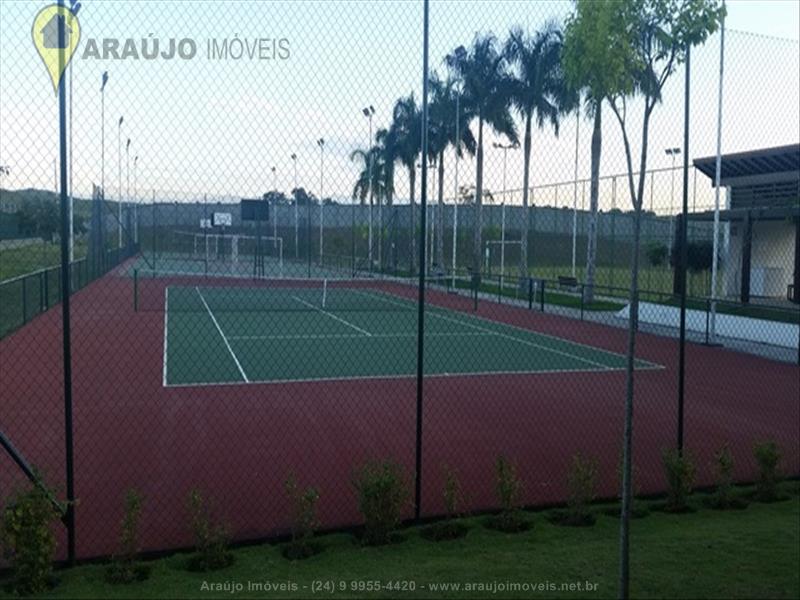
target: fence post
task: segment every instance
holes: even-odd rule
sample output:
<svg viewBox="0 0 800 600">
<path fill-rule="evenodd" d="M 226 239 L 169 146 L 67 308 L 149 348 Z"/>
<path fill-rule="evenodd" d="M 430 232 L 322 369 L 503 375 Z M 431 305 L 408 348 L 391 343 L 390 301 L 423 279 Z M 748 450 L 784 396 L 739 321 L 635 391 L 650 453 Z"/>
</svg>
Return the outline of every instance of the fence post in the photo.
<svg viewBox="0 0 800 600">
<path fill-rule="evenodd" d="M 43 272 L 43 293 L 45 310 L 49 310 L 49 274 L 50 270 L 46 268 Z"/>
<path fill-rule="evenodd" d="M 27 277 L 22 277 L 21 281 L 22 295 L 22 307 L 23 325 L 27 323 L 27 296 L 26 283 Z"/>
<path fill-rule="evenodd" d="M 540 306 L 541 312 L 545 312 L 545 279 L 541 279 L 540 282 Z"/>
<path fill-rule="evenodd" d="M 39 312 L 42 313 L 46 310 L 45 306 L 44 287 L 44 276 L 46 272 L 46 269 L 42 269 L 44 270 L 39 271 L 38 277 L 40 301 L 39 304 Z"/>
<path fill-rule="evenodd" d="M 534 294 L 534 279 L 530 276 L 528 279 L 528 306 L 529 310 L 533 310 Z"/>
</svg>

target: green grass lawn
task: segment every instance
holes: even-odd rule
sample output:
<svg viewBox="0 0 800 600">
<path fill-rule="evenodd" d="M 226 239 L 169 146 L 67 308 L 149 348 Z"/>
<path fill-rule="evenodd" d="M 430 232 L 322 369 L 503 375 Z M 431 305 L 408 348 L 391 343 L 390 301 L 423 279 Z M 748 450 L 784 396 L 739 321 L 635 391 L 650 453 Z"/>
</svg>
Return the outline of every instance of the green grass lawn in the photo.
<svg viewBox="0 0 800 600">
<path fill-rule="evenodd" d="M 37 243 L 21 247 L 0 249 L 0 282 L 45 268 L 58 266 L 60 262 L 60 244 L 38 241 Z M 74 249 L 75 261 L 85 257 L 87 252 L 87 244 L 85 240 L 77 240 Z"/>
<path fill-rule="evenodd" d="M 68 598 L 310 597 L 313 582 L 331 582 L 337 589 L 335 597 L 436 597 L 459 598 L 508 597 L 615 597 L 618 562 L 618 519 L 600 515 L 595 526 L 588 528 L 561 527 L 550 524 L 543 513 L 531 513 L 533 528 L 520 534 L 505 534 L 483 528 L 484 517 L 469 518 L 469 534 L 461 540 L 435 543 L 421 539 L 417 528 L 404 530 L 404 541 L 383 548 L 358 547 L 348 533 L 322 536 L 324 552 L 304 561 L 290 562 L 282 557 L 279 545 L 260 545 L 237 549 L 235 564 L 224 570 L 206 574 L 186 572 L 187 554 L 178 554 L 153 562 L 150 580 L 128 586 L 112 586 L 103 582 L 104 565 L 89 565 L 58 572 L 60 583 L 47 597 Z M 790 483 L 791 499 L 772 504 L 752 504 L 743 511 L 718 512 L 705 508 L 689 514 L 671 515 L 656 512 L 632 522 L 631 573 L 633 598 L 797 598 L 800 591 L 800 503 L 797 482 Z M 592 584 L 594 591 L 561 591 L 497 593 L 434 590 L 433 585 L 478 583 L 485 585 L 526 582 L 532 584 Z M 413 581 L 415 591 L 388 589 L 375 592 L 352 592 L 351 587 L 375 581 L 387 585 Z M 294 585 L 298 590 L 269 593 L 247 590 L 248 582 Z M 203 583 L 242 584 L 245 591 L 203 591 Z M 694 496 L 695 505 L 701 506 L 700 495 Z"/>
</svg>

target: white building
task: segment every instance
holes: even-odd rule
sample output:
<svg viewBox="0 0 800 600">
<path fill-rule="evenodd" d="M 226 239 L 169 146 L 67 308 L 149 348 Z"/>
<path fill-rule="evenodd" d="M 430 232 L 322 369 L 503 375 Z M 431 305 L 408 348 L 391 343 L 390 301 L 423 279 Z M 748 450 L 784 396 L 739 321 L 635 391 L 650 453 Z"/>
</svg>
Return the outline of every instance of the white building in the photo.
<svg viewBox="0 0 800 600">
<path fill-rule="evenodd" d="M 724 295 L 747 303 L 753 298 L 788 299 L 798 304 L 800 299 L 800 144 L 725 155 L 721 157 L 721 185 L 727 188 L 725 208 L 719 212 L 724 237 L 720 248 L 721 290 Z M 714 182 L 716 170 L 716 156 L 694 160 L 694 166 Z M 691 221 L 712 221 L 715 213 L 710 211 L 689 216 Z"/>
</svg>

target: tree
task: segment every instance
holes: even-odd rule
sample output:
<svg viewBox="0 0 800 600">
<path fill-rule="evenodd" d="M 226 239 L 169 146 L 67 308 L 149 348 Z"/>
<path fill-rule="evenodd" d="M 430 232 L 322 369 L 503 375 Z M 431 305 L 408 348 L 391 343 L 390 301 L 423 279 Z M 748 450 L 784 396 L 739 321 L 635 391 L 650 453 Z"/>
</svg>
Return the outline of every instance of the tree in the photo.
<svg viewBox="0 0 800 600">
<path fill-rule="evenodd" d="M 395 163 L 398 159 L 398 151 L 396 131 L 391 128 L 381 128 L 376 131 L 375 137 L 377 146 L 381 149 L 383 164 L 383 171 L 382 173 L 383 181 L 382 185 L 386 191 L 386 202 L 387 206 L 393 205 L 394 185 L 394 171 Z M 381 206 L 379 203 L 379 211 Z"/>
<path fill-rule="evenodd" d="M 641 232 L 641 219 L 647 164 L 649 126 L 653 111 L 660 101 L 664 85 L 680 64 L 684 62 L 691 46 L 702 44 L 716 29 L 724 10 L 717 0 L 626 0 L 602 4 L 616 5 L 619 12 L 606 43 L 616 51 L 610 58 L 625 65 L 622 76 L 607 92 L 610 107 L 620 127 L 626 157 L 628 189 L 634 212 L 629 308 L 628 335 L 626 357 L 626 389 L 624 431 L 623 435 L 622 506 L 620 525 L 620 597 L 627 598 L 629 594 L 629 533 L 632 492 L 632 444 L 635 353 L 639 303 L 638 296 L 639 255 Z M 635 179 L 628 118 L 628 101 L 635 97 L 641 98 L 642 111 L 641 142 L 637 182 Z M 578 5 L 592 4 L 594 0 L 579 0 Z"/>
<path fill-rule="evenodd" d="M 446 63 L 462 81 L 464 104 L 478 122 L 478 130 L 476 160 L 476 181 L 472 268 L 475 275 L 480 276 L 484 150 L 484 125 L 488 125 L 497 133 L 506 137 L 513 143 L 518 143 L 518 134 L 510 109 L 513 86 L 512 79 L 506 71 L 506 60 L 504 54 L 499 52 L 496 37 L 491 34 L 476 34 L 470 49 L 460 46 L 444 59 Z"/>
<path fill-rule="evenodd" d="M 382 179 L 381 185 L 385 191 L 385 203 L 389 206 L 393 205 L 395 163 L 397 159 L 397 151 L 398 153 L 396 134 L 391 128 L 379 128 L 376 132 L 375 138 L 377 147 L 380 149 L 380 153 L 382 166 L 380 174 Z M 379 225 L 377 238 L 378 258 L 378 262 L 381 269 L 383 268 L 383 247 L 384 231 L 383 208 L 384 203 L 379 201 L 378 206 L 378 221 Z"/>
<path fill-rule="evenodd" d="M 583 91 L 587 115 L 593 120 L 591 144 L 590 191 L 590 215 L 588 225 L 585 284 L 584 291 L 586 302 L 593 302 L 596 271 L 596 259 L 599 194 L 599 178 L 602 144 L 602 108 L 610 93 L 626 91 L 635 59 L 630 38 L 617 30 L 629 6 L 622 2 L 598 2 L 577 0 L 575 12 L 567 19 L 565 28 L 563 58 L 565 74 L 570 87 Z"/>
<path fill-rule="evenodd" d="M 304 187 L 294 188 L 291 192 L 292 198 L 292 203 L 295 203 L 299 206 L 315 205 L 319 203 L 314 194 L 308 191 Z"/>
<path fill-rule="evenodd" d="M 422 139 L 422 115 L 413 93 L 406 97 L 399 99 L 394 106 L 391 130 L 395 143 L 395 156 L 408 171 L 409 175 L 410 225 L 410 271 L 413 276 L 415 272 L 416 264 L 416 223 L 415 204 L 416 182 L 416 160 L 421 151 Z"/>
<path fill-rule="evenodd" d="M 661 267 L 666 264 L 669 253 L 669 249 L 664 243 L 654 241 L 649 243 L 645 251 L 649 265 L 653 267 Z"/>
<path fill-rule="evenodd" d="M 687 262 L 686 266 L 689 272 L 695 274 L 712 269 L 713 257 L 713 244 L 709 241 L 704 240 L 702 241 L 687 241 Z M 679 245 L 674 245 L 670 257 L 670 265 L 674 268 L 679 268 L 681 259 L 681 251 Z M 664 254 L 666 258 L 667 251 L 666 246 L 664 246 Z"/>
<path fill-rule="evenodd" d="M 21 208 L 16 212 L 19 230 L 26 235 L 39 237 L 46 241 L 52 242 L 54 236 L 60 229 L 60 217 L 57 202 L 45 199 L 35 199 L 23 204 Z"/>
<path fill-rule="evenodd" d="M 523 187 L 524 231 L 521 239 L 519 273 L 520 279 L 529 277 L 528 252 L 528 239 L 531 216 L 529 211 L 530 173 L 532 146 L 532 125 L 534 118 L 539 129 L 549 122 L 558 136 L 559 118 L 562 113 L 573 109 L 577 102 L 576 94 L 567 88 L 561 60 L 563 37 L 559 28 L 551 22 L 541 31 L 529 36 L 520 28 L 512 29 L 505 47 L 505 54 L 510 63 L 514 64 L 517 70 L 513 85 L 511 99 L 514 106 L 523 118 L 525 131 L 523 147 L 524 157 Z"/>
<path fill-rule="evenodd" d="M 429 107 L 429 149 L 430 157 L 438 167 L 438 218 L 436 222 L 436 245 L 434 262 L 440 269 L 444 269 L 444 154 L 451 144 L 460 158 L 465 150 L 472 156 L 476 152 L 476 141 L 469 127 L 471 116 L 468 110 L 462 110 L 455 79 L 449 76 L 442 80 L 435 71 L 430 78 L 431 101 Z"/>
<path fill-rule="evenodd" d="M 381 147 L 376 145 L 368 150 L 360 149 L 354 150 L 350 156 L 350 161 L 357 161 L 361 163 L 360 171 L 352 192 L 352 200 L 359 200 L 363 207 L 371 189 L 375 200 L 380 203 L 382 199 L 386 197 L 387 193 L 385 185 L 386 181 L 384 173 L 385 166 L 384 161 L 385 156 Z"/>
<path fill-rule="evenodd" d="M 278 205 L 279 204 L 287 205 L 290 203 L 288 198 L 283 192 L 277 191 L 272 190 L 263 194 L 262 197 L 263 200 L 272 204 Z"/>
</svg>

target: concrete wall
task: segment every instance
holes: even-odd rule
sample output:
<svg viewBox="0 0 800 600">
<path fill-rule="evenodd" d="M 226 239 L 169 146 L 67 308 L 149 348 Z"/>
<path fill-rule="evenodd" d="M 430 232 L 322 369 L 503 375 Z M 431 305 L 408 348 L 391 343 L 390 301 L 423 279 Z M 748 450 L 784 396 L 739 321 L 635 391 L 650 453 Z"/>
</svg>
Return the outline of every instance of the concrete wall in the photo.
<svg viewBox="0 0 800 600">
<path fill-rule="evenodd" d="M 201 218 L 210 218 L 214 212 L 226 212 L 232 215 L 234 228 L 242 227 L 239 204 L 157 203 L 140 205 L 137 210 L 140 227 L 150 228 L 154 218 L 159 227 L 173 227 L 177 229 L 198 230 Z M 358 227 L 369 224 L 369 206 L 327 205 L 322 210 L 315 204 L 311 208 L 311 225 L 318 227 L 321 212 L 325 227 L 350 227 L 354 221 Z M 571 235 L 573 226 L 573 214 L 572 210 L 546 207 L 536 207 L 531 212 L 532 228 L 538 231 Z M 598 236 L 605 237 L 631 238 L 633 221 L 631 213 L 611 213 L 600 213 L 598 220 Z M 667 217 L 645 217 L 642 227 L 643 238 L 670 240 L 671 220 Z M 409 228 L 411 220 L 411 211 L 409 205 L 397 205 L 383 208 L 383 221 L 387 224 L 392 220 L 396 227 Z M 505 220 L 508 238 L 514 239 L 514 231 L 519 232 L 525 221 L 524 208 L 517 206 L 505 207 Z M 503 208 L 499 206 L 483 206 L 483 228 L 495 228 L 499 231 L 503 218 Z M 293 227 L 295 222 L 295 206 L 278 206 L 276 212 L 278 227 L 284 228 Z M 471 227 L 474 222 L 475 210 L 470 206 L 458 206 L 458 227 Z M 585 211 L 577 211 L 577 228 L 580 235 L 588 230 L 589 213 Z M 706 230 L 711 231 L 707 224 L 690 223 L 692 238 L 705 237 Z M 454 206 L 445 204 L 444 211 L 445 228 L 452 229 Z M 302 228 L 308 219 L 308 208 L 300 206 L 297 213 Z M 429 207 L 429 214 L 435 219 L 440 218 L 438 206 Z M 373 224 L 378 222 L 379 208 L 373 207 Z M 421 210 L 416 206 L 416 223 L 419 224 Z"/>
<path fill-rule="evenodd" d="M 790 221 L 753 222 L 751 264 L 751 280 L 750 293 L 754 296 L 763 296 L 777 298 L 786 298 L 787 287 L 792 281 L 794 271 L 795 225 Z M 744 225 L 740 222 L 731 226 L 729 253 L 724 261 L 723 284 L 724 294 L 733 297 L 739 297 L 741 289 L 741 266 Z"/>
</svg>

